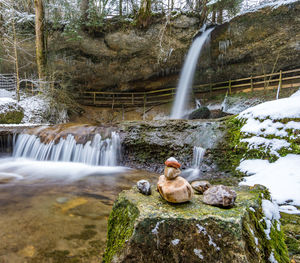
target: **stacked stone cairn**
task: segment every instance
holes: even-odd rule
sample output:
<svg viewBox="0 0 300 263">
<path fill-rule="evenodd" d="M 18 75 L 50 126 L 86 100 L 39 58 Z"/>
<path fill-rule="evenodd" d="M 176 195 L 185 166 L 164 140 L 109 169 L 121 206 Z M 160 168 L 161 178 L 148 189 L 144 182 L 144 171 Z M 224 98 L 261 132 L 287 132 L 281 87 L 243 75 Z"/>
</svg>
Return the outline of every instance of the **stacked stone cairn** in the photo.
<svg viewBox="0 0 300 263">
<path fill-rule="evenodd" d="M 185 178 L 179 176 L 181 172 L 180 169 L 181 165 L 175 158 L 171 157 L 165 163 L 164 174 L 160 176 L 157 184 L 157 188 L 162 198 L 171 203 L 183 203 L 189 201 L 193 198 L 193 190 L 191 186 Z"/>
</svg>

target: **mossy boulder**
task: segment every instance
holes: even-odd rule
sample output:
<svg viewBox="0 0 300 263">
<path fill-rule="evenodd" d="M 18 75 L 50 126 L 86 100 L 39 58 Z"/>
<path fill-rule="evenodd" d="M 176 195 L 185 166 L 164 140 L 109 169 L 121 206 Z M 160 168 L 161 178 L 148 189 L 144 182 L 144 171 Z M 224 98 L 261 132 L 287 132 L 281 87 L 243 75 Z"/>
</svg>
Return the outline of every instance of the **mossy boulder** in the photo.
<svg viewBox="0 0 300 263">
<path fill-rule="evenodd" d="M 197 194 L 192 201 L 184 204 L 170 204 L 163 200 L 154 189 L 151 197 L 140 194 L 136 188 L 121 193 L 114 205 L 109 218 L 107 247 L 103 258 L 103 262 L 179 262 L 268 262 L 271 256 L 279 262 L 289 262 L 288 253 L 284 240 L 284 236 L 280 228 L 279 221 L 275 219 L 268 223 L 262 209 L 262 198 L 269 199 L 269 192 L 263 186 L 257 186 L 253 188 L 244 187 L 234 188 L 238 195 L 236 205 L 231 209 L 224 209 L 207 205 L 202 202 L 203 196 Z"/>
<path fill-rule="evenodd" d="M 192 120 L 195 119 L 208 119 L 210 116 L 210 110 L 205 106 L 203 106 L 189 114 L 188 119 Z"/>
<path fill-rule="evenodd" d="M 22 120 L 24 116 L 24 113 L 23 108 L 18 105 L 17 101 L 14 100 L 9 98 L 0 98 L 0 124 L 19 124 Z"/>
</svg>

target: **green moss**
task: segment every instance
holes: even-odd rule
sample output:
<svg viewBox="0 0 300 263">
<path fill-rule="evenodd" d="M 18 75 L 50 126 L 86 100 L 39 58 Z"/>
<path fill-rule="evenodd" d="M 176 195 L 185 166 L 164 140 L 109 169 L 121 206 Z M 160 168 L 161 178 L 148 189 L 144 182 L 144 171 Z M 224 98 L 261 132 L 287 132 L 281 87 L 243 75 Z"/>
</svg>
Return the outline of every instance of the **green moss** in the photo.
<svg viewBox="0 0 300 263">
<path fill-rule="evenodd" d="M 103 262 L 111 262 L 113 256 L 121 250 L 124 246 L 126 242 L 132 235 L 134 228 L 134 223 L 139 214 L 137 207 L 123 198 L 119 198 L 117 202 L 114 204 L 113 209 L 109 217 L 108 234 L 108 238 L 107 245 L 105 253 L 103 257 Z"/>
<path fill-rule="evenodd" d="M 19 124 L 22 120 L 24 116 L 24 113 L 21 111 L 8 111 L 8 112 L 0 114 L 0 124 Z"/>
</svg>

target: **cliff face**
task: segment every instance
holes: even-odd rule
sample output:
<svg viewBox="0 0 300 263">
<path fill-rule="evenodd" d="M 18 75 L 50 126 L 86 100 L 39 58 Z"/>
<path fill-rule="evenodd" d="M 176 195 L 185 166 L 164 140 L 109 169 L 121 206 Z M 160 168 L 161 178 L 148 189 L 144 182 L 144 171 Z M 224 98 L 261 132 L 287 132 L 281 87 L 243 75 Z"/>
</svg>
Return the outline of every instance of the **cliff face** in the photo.
<svg viewBox="0 0 300 263">
<path fill-rule="evenodd" d="M 154 89 L 176 84 L 184 59 L 193 38 L 201 26 L 198 18 L 181 15 L 168 22 L 160 20 L 153 24 L 146 30 L 140 30 L 133 27 L 114 29 L 97 38 L 83 35 L 81 41 L 66 41 L 61 35 L 52 42 L 50 54 L 56 53 L 56 66 L 59 71 L 67 72 L 71 77 L 74 84 L 85 88 L 119 90 L 124 90 Z M 269 7 L 239 16 L 227 23 L 216 27 L 212 33 L 210 46 L 206 47 L 203 56 L 199 59 L 196 81 L 201 82 L 217 81 L 267 73 L 274 71 L 292 69 L 300 66 L 300 19 L 300 1 L 274 9 Z"/>
<path fill-rule="evenodd" d="M 282 6 L 276 9 L 266 8 L 239 16 L 231 20 L 230 22 L 218 27 L 212 32 L 210 53 L 205 62 L 199 65 L 199 70 L 197 75 L 198 81 L 202 81 L 206 82 L 211 75 L 212 82 L 227 79 L 233 79 L 252 75 L 256 75 L 284 70 L 286 70 L 300 67 L 300 1 Z"/>
<path fill-rule="evenodd" d="M 53 57 L 55 61 L 55 67 L 60 72 L 66 72 L 70 77 L 75 85 L 82 86 L 86 88 L 124 90 L 144 88 L 144 81 L 155 78 L 157 83 L 149 81 L 148 85 L 154 88 L 174 81 L 170 75 L 179 72 L 184 58 L 194 34 L 200 29 L 200 23 L 198 18 L 182 15 L 167 22 L 160 19 L 145 30 L 138 29 L 131 25 L 125 24 L 117 29 L 116 27 L 107 32 L 102 33 L 100 37 L 93 37 L 82 33 L 80 40 L 69 41 L 61 34 L 55 36 L 51 42 L 49 55 Z M 162 80 L 157 80 L 158 78 L 168 76 Z"/>
<path fill-rule="evenodd" d="M 119 21 L 116 26 L 111 22 L 107 22 L 106 28 L 98 29 L 103 31 L 96 33 L 81 33 L 75 37 L 57 32 L 49 34 L 48 47 L 48 59 L 55 76 L 61 76 L 70 81 L 69 86 L 87 89 L 127 91 L 132 90 L 153 89 L 176 85 L 179 73 L 185 57 L 193 38 L 198 32 L 201 26 L 200 18 L 183 15 L 171 18 L 168 22 L 161 18 L 156 17 L 148 28 L 143 30 L 139 29 L 129 21 Z M 198 65 L 196 82 L 204 82 L 225 80 L 270 72 L 300 67 L 300 1 L 276 8 L 266 8 L 236 17 L 227 23 L 216 27 L 212 33 L 210 46 L 206 47 L 205 51 Z M 34 42 L 25 42 L 25 49 L 30 53 L 34 53 Z M 5 61 L 0 61 L 0 71 L 9 71 L 9 67 L 5 65 Z M 27 76 L 35 69 L 34 65 L 21 68 L 27 70 Z M 34 60 L 34 58 L 26 58 L 21 66 L 27 64 L 28 59 Z"/>
</svg>

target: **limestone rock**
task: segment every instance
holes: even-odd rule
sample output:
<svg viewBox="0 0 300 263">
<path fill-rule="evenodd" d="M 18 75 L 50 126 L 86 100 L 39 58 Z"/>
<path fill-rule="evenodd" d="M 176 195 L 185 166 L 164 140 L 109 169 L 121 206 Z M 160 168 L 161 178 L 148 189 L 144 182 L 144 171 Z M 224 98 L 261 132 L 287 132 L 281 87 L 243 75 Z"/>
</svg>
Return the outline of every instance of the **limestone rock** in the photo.
<svg viewBox="0 0 300 263">
<path fill-rule="evenodd" d="M 229 187 L 222 185 L 215 185 L 210 188 L 206 191 L 204 192 L 203 197 L 203 202 L 210 205 L 224 207 L 231 207 L 234 205 L 237 195 L 235 191 L 230 189 Z"/>
<path fill-rule="evenodd" d="M 121 193 L 114 204 L 108 223 L 108 237 L 106 251 L 103 258 L 103 263 L 130 263 L 134 262 L 145 263 L 162 262 L 166 263 L 183 262 L 242 263 L 268 262 L 271 254 L 279 263 L 289 263 L 288 252 L 284 240 L 282 231 L 279 226 L 279 221 L 272 219 L 270 223 L 270 240 L 266 238 L 265 232 L 266 228 L 263 211 L 261 207 L 262 197 L 267 198 L 268 194 L 267 189 L 255 187 L 251 189 L 245 186 L 234 188 L 239 197 L 233 209 L 224 209 L 203 204 L 203 195 L 196 195 L 191 202 L 180 204 L 171 204 L 160 198 L 159 193 L 154 190 L 151 196 L 141 195 L 136 188 Z"/>
<path fill-rule="evenodd" d="M 165 166 L 164 172 L 164 176 L 169 180 L 170 180 L 174 179 L 179 176 L 181 172 L 180 170 L 176 168 L 170 167 Z"/>
<path fill-rule="evenodd" d="M 140 192 L 145 195 L 151 195 L 151 188 L 150 183 L 146 180 L 141 180 L 137 182 L 137 187 Z"/>
<path fill-rule="evenodd" d="M 207 189 L 211 187 L 211 184 L 207 181 L 195 181 L 191 183 L 192 188 L 198 193 L 203 194 Z"/>
<path fill-rule="evenodd" d="M 169 202 L 174 203 L 181 203 L 186 202 L 191 200 L 193 196 L 193 192 L 192 188 L 188 182 L 184 178 L 179 176 L 172 180 L 168 180 L 165 176 L 166 175 L 161 175 L 157 184 L 157 187 L 162 197 Z"/>
</svg>

